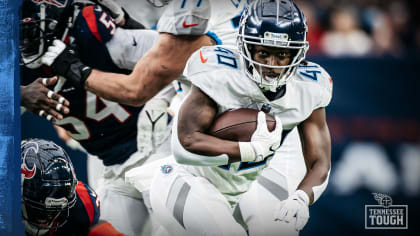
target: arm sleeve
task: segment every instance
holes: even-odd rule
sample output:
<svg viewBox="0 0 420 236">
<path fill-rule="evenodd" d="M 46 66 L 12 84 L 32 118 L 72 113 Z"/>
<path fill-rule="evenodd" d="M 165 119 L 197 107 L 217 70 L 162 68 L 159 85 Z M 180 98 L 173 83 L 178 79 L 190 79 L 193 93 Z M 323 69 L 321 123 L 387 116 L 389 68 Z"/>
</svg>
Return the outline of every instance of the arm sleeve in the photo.
<svg viewBox="0 0 420 236">
<path fill-rule="evenodd" d="M 148 30 L 128 30 L 117 27 L 112 39 L 107 42 L 106 45 L 112 60 L 119 68 L 123 69 L 132 70 L 138 61 L 145 55 L 147 51 L 151 49 L 158 38 L 158 34 L 156 31 Z"/>
<path fill-rule="evenodd" d="M 327 177 L 322 184 L 315 186 L 312 187 L 312 190 L 314 194 L 314 199 L 312 204 L 316 202 L 320 197 L 327 187 L 329 180 L 330 172 L 331 170 L 328 171 L 328 175 Z"/>
</svg>

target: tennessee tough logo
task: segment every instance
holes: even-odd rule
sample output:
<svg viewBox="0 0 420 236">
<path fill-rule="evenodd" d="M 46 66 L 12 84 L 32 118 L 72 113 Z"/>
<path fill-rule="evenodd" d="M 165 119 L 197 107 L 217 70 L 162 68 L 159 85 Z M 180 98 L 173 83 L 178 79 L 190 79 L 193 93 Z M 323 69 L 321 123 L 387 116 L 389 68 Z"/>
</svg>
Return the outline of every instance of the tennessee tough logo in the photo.
<svg viewBox="0 0 420 236">
<path fill-rule="evenodd" d="M 32 0 L 32 2 L 37 3 L 42 3 L 44 2 L 51 5 L 55 5 L 54 6 L 62 8 L 66 6 L 67 0 L 60 0 L 62 1 L 56 0 Z"/>
</svg>

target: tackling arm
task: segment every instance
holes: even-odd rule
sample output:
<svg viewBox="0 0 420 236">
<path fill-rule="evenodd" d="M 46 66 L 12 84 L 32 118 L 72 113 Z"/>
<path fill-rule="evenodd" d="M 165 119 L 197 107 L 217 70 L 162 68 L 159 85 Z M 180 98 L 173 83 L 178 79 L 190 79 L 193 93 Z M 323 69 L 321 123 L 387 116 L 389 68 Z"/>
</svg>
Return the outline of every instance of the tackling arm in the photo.
<svg viewBox="0 0 420 236">
<path fill-rule="evenodd" d="M 326 120 L 325 108 L 320 108 L 313 111 L 309 118 L 307 119 L 298 126 L 299 133 L 301 138 L 303 152 L 307 169 L 307 173 L 298 187 L 298 189 L 302 190 L 309 196 L 310 204 L 317 200 L 325 189 L 327 184 L 331 163 L 331 142 L 330 135 Z"/>
<path fill-rule="evenodd" d="M 212 40 L 207 36 L 176 36 L 165 33 L 160 33 L 158 41 L 152 49 L 146 53 L 144 57 L 137 63 L 133 71 L 130 75 L 117 74 L 113 73 L 107 73 L 95 70 L 90 74 L 84 84 L 86 89 L 106 99 L 125 104 L 139 106 L 143 104 L 152 97 L 159 91 L 172 81 L 181 75 L 188 59 L 191 54 L 202 46 L 212 45 Z"/>
</svg>

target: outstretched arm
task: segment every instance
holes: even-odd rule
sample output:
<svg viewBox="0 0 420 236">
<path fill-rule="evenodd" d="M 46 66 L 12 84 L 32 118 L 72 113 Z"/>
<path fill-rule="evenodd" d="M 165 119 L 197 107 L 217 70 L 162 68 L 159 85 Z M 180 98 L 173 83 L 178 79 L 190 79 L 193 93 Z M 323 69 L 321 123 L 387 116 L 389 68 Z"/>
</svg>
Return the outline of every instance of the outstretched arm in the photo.
<svg viewBox="0 0 420 236">
<path fill-rule="evenodd" d="M 203 46 L 212 45 L 213 41 L 210 37 L 205 35 L 195 36 L 176 36 L 165 33 L 161 33 L 157 42 L 152 49 L 145 54 L 136 65 L 134 69 L 130 75 L 102 72 L 98 70 L 93 70 L 86 66 L 76 57 L 74 52 L 69 48 L 64 48 L 54 41 L 54 47 L 50 47 L 43 59 L 43 63 L 52 66 L 54 72 L 67 78 L 77 85 L 83 86 L 88 90 L 103 98 L 120 103 L 134 106 L 138 106 L 142 105 L 155 95 L 168 84 L 182 74 L 186 63 L 191 54 Z"/>
<path fill-rule="evenodd" d="M 202 46 L 211 45 L 213 41 L 207 36 L 176 36 L 169 34 L 161 33 L 157 42 L 153 48 L 137 63 L 132 73 L 128 76 L 119 74 L 106 73 L 94 70 L 85 83 L 85 88 L 103 98 L 125 104 L 138 106 L 143 104 L 171 82 L 181 75 L 185 67 L 186 62 L 191 54 Z"/>
<path fill-rule="evenodd" d="M 303 229 L 309 218 L 309 205 L 316 201 L 325 189 L 328 182 L 328 177 L 330 168 L 331 152 L 331 144 L 329 131 L 326 121 L 325 108 L 320 108 L 313 111 L 311 115 L 304 121 L 298 127 L 301 139 L 303 152 L 307 169 L 307 173 L 295 192 L 290 195 L 286 200 L 282 201 L 277 205 L 274 216 L 276 220 L 284 220 L 287 222 L 295 222 L 295 229 L 298 231 Z"/>
<path fill-rule="evenodd" d="M 331 142 L 330 135 L 326 120 L 325 108 L 320 108 L 312 112 L 310 117 L 298 126 L 302 144 L 303 152 L 307 169 L 307 173 L 306 175 L 298 187 L 298 189 L 303 190 L 309 197 L 311 204 L 318 198 L 325 189 L 328 179 L 329 172 L 331 164 Z"/>
</svg>

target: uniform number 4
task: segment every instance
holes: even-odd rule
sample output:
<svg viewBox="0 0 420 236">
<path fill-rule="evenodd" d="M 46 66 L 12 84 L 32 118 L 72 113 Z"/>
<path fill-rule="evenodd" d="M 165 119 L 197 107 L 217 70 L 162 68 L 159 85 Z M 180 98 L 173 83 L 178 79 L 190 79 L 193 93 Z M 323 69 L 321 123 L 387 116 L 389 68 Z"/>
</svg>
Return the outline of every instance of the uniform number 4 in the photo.
<svg viewBox="0 0 420 236">
<path fill-rule="evenodd" d="M 112 116 L 120 123 L 124 122 L 132 115 L 121 106 L 117 103 L 109 101 L 99 97 L 92 93 L 87 91 L 86 97 L 87 99 L 86 104 L 86 118 L 89 118 L 98 122 L 100 122 L 110 116 Z M 68 132 L 72 138 L 79 141 L 82 140 L 86 140 L 90 138 L 90 133 L 88 128 L 83 120 L 81 120 L 76 117 L 70 116 L 56 122 L 57 125 L 71 124 L 76 132 Z M 98 110 L 98 103 L 102 103 L 102 109 Z"/>
</svg>

